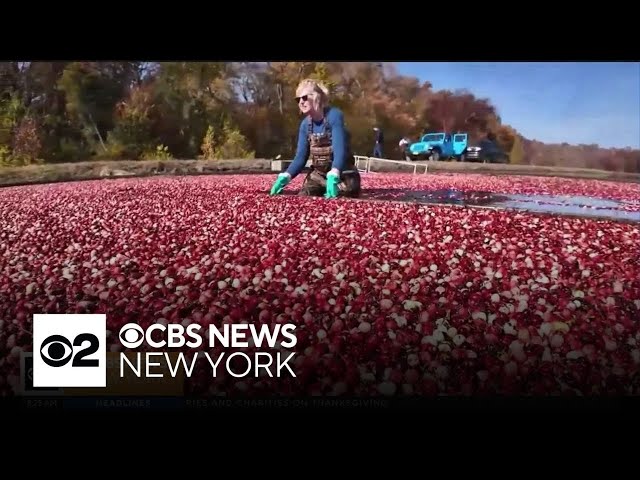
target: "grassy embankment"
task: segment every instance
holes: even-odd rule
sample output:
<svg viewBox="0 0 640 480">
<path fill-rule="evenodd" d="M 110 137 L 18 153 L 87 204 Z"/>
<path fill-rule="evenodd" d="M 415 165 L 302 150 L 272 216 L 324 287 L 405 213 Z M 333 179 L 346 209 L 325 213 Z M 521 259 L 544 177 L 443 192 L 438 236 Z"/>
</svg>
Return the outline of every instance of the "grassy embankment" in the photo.
<svg viewBox="0 0 640 480">
<path fill-rule="evenodd" d="M 141 161 L 94 161 L 73 163 L 32 165 L 21 167 L 0 167 L 0 186 L 9 186 L 124 177 L 139 177 L 165 175 L 200 175 L 242 173 L 255 173 L 276 174 L 271 169 L 271 159 L 239 159 L 237 160 L 165 160 Z M 589 169 L 519 165 L 445 162 L 414 162 L 403 164 L 377 162 L 372 161 L 371 170 L 377 172 L 413 172 L 415 163 L 419 164 L 416 172 L 421 175 L 425 170 L 423 165 L 428 164 L 428 173 L 478 173 L 500 175 L 532 175 L 605 180 L 640 183 L 640 174 Z"/>
</svg>

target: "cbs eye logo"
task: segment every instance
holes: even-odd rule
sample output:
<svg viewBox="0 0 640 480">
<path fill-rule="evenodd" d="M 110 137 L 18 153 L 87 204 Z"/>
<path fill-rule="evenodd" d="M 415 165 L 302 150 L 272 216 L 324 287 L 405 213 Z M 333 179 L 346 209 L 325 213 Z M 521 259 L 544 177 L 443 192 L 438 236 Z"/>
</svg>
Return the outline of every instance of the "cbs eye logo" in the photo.
<svg viewBox="0 0 640 480">
<path fill-rule="evenodd" d="M 106 316 L 102 314 L 36 314 L 33 318 L 33 387 L 106 387 Z"/>
<path fill-rule="evenodd" d="M 145 337 L 144 330 L 138 324 L 130 323 L 123 326 L 120 331 L 119 334 L 120 341 L 125 348 L 134 349 L 139 347 L 142 343 Z"/>
</svg>

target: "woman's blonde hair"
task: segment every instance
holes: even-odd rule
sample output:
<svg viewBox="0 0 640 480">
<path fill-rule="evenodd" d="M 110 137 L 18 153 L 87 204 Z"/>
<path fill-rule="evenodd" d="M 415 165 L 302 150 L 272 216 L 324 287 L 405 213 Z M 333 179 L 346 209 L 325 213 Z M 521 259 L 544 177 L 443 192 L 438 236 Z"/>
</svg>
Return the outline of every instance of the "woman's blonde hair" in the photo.
<svg viewBox="0 0 640 480">
<path fill-rule="evenodd" d="M 301 96 L 300 94 L 305 91 L 311 90 L 311 96 L 313 104 L 315 110 L 319 110 L 328 105 L 329 99 L 329 90 L 323 83 L 313 79 L 307 78 L 300 82 L 296 90 L 296 96 Z"/>
</svg>

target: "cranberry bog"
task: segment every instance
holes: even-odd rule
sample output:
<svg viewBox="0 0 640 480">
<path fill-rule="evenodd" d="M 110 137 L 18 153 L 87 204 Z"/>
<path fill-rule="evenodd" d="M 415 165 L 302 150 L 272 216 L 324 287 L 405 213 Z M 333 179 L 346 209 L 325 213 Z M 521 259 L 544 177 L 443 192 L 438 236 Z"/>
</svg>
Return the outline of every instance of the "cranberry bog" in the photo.
<svg viewBox="0 0 640 480">
<path fill-rule="evenodd" d="M 31 321 L 33 313 L 107 313 L 109 351 L 119 352 L 118 331 L 126 323 L 153 324 L 295 323 L 298 341 L 292 366 L 297 376 L 236 378 L 223 374 L 213 378 L 205 363 L 185 382 L 188 394 L 250 397 L 330 395 L 347 396 L 522 395 L 627 395 L 640 394 L 640 186 L 636 183 L 546 177 L 463 174 L 364 174 L 362 199 L 314 199 L 296 195 L 303 177 L 295 179 L 282 196 L 267 195 L 275 177 L 270 174 L 129 178 L 8 187 L 0 189 L 0 393 L 12 397 L 20 380 L 20 357 L 31 350 Z"/>
</svg>

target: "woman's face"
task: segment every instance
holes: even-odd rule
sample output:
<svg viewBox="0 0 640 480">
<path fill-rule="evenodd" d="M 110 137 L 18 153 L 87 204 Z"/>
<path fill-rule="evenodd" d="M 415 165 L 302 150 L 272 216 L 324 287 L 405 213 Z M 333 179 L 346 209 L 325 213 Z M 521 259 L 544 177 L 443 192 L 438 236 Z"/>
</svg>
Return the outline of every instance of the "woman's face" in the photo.
<svg viewBox="0 0 640 480">
<path fill-rule="evenodd" d="M 303 89 L 297 93 L 296 100 L 298 103 L 299 108 L 302 114 L 307 114 L 312 112 L 313 108 L 313 93 L 311 89 Z"/>
</svg>

